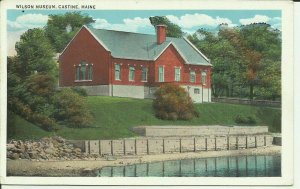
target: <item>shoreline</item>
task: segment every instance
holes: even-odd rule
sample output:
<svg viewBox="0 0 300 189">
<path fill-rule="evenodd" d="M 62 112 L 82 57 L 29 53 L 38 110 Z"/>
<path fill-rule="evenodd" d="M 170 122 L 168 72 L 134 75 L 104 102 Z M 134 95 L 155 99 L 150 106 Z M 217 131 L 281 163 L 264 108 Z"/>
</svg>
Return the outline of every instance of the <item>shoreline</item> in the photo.
<svg viewBox="0 0 300 189">
<path fill-rule="evenodd" d="M 109 166 L 122 166 L 134 164 L 145 163 L 149 163 L 163 161 L 186 159 L 206 158 L 215 157 L 233 156 L 254 155 L 258 155 L 281 154 L 281 146 L 271 146 L 269 147 L 263 147 L 247 149 L 232 150 L 222 151 L 208 151 L 192 152 L 184 153 L 162 154 L 150 155 L 128 156 L 118 156 L 114 159 L 108 160 L 104 158 L 97 158 L 86 160 L 53 161 L 41 161 L 19 160 L 7 160 L 7 176 L 54 176 L 77 177 L 82 175 L 82 173 L 87 172 Z"/>
</svg>

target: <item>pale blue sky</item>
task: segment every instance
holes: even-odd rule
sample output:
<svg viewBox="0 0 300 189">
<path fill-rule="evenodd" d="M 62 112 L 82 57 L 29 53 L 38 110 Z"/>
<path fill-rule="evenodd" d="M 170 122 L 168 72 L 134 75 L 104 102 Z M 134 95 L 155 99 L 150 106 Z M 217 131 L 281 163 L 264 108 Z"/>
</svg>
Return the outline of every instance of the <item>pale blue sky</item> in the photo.
<svg viewBox="0 0 300 189">
<path fill-rule="evenodd" d="M 277 10 L 125 10 L 121 11 L 111 10 L 81 10 L 82 14 L 87 14 L 97 21 L 92 25 L 96 28 L 100 28 L 118 30 L 142 33 L 154 34 L 154 30 L 149 21 L 149 16 L 166 16 L 174 23 L 178 24 L 185 33 L 193 33 L 200 28 L 204 28 L 210 30 L 215 30 L 220 23 L 227 23 L 230 27 L 259 22 L 265 22 L 269 24 L 273 27 L 281 30 L 281 11 Z M 25 10 L 24 12 L 21 10 L 8 10 L 7 13 L 8 39 L 10 39 L 8 50 L 9 54 L 14 54 L 14 43 L 19 40 L 20 35 L 29 28 L 42 27 L 47 23 L 48 15 L 51 14 L 62 14 L 68 11 L 60 10 Z"/>
</svg>

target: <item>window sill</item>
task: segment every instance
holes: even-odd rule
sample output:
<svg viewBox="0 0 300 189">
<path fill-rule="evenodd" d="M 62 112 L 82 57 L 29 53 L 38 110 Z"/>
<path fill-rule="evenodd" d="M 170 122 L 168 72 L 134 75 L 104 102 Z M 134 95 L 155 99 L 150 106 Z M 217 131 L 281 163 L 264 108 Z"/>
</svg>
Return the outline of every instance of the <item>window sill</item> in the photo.
<svg viewBox="0 0 300 189">
<path fill-rule="evenodd" d="M 93 80 L 76 80 L 73 82 L 91 82 Z"/>
<path fill-rule="evenodd" d="M 115 81 L 121 81 L 123 80 L 118 79 L 115 79 Z"/>
<path fill-rule="evenodd" d="M 144 82 L 144 83 L 148 81 L 142 81 L 140 82 Z"/>
</svg>

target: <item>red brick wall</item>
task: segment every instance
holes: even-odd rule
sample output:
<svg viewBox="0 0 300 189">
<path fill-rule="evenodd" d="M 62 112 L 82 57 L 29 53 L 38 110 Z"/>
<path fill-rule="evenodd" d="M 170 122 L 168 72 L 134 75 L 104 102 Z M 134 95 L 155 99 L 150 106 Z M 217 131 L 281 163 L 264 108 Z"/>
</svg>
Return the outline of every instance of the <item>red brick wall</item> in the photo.
<svg viewBox="0 0 300 189">
<path fill-rule="evenodd" d="M 60 57 L 59 59 L 60 65 L 60 86 L 67 86 L 90 85 L 103 85 L 109 83 L 109 68 L 111 60 L 110 52 L 107 52 L 95 39 L 88 31 L 86 28 L 82 28 L 82 29 L 77 35 Z M 90 64 L 93 64 L 93 81 L 75 82 L 75 78 L 76 68 L 74 65 L 78 65 L 83 60 Z"/>
<path fill-rule="evenodd" d="M 210 72 L 211 68 L 210 66 L 190 65 L 185 64 L 183 59 L 174 47 L 174 46 L 170 45 L 155 62 L 155 70 L 151 73 L 152 75 L 151 77 L 155 78 L 155 82 L 159 82 L 158 76 L 158 72 L 159 66 L 164 66 L 165 78 L 165 82 L 174 82 L 175 78 L 175 67 L 181 67 L 181 80 L 178 84 L 189 85 L 201 85 L 201 71 L 203 70 L 207 70 L 207 84 L 203 87 L 210 87 Z M 190 80 L 190 69 L 191 69 L 195 70 L 196 74 L 196 83 L 191 83 Z"/>
<path fill-rule="evenodd" d="M 144 85 L 148 83 L 146 82 L 142 82 L 142 66 L 147 67 L 148 69 L 148 75 L 147 81 L 149 81 L 149 75 L 150 77 L 149 70 L 151 69 L 150 65 L 153 65 L 153 61 L 133 60 L 127 59 L 123 59 L 113 58 L 112 61 L 113 64 L 112 69 L 111 75 L 112 77 L 112 83 L 118 85 Z M 121 66 L 121 80 L 115 80 L 115 64 L 120 64 Z M 131 66 L 135 67 L 135 80 L 133 81 L 129 81 L 129 67 Z"/>
</svg>

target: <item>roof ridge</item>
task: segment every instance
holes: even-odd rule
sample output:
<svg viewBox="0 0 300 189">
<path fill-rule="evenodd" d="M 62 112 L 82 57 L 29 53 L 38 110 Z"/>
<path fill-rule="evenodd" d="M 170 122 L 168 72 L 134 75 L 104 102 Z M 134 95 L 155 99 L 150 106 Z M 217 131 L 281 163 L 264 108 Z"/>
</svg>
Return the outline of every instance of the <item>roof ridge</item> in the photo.
<svg viewBox="0 0 300 189">
<path fill-rule="evenodd" d="M 87 27 L 90 29 L 97 30 L 101 30 L 113 32 L 129 33 L 134 34 L 145 35 L 156 36 L 156 34 L 151 34 L 141 33 L 126 31 L 119 30 L 115 30 L 109 29 L 101 28 Z"/>
</svg>

